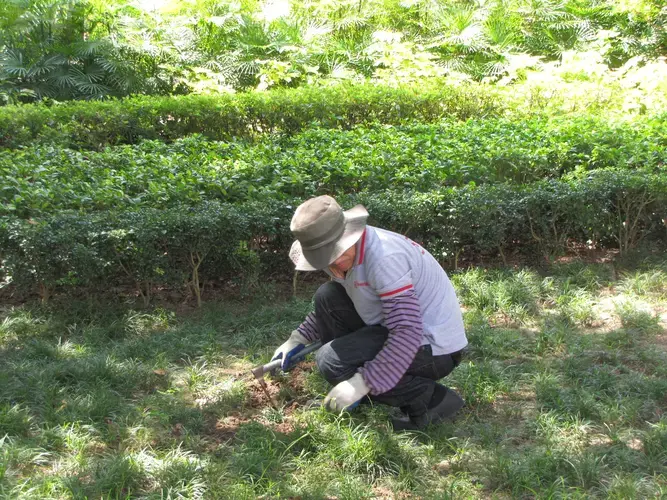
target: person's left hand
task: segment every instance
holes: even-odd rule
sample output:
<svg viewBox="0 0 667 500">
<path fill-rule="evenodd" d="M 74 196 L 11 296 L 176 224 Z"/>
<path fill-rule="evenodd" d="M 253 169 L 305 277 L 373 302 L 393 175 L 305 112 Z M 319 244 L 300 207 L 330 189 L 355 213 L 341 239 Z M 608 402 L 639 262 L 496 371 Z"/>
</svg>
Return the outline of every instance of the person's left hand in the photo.
<svg viewBox="0 0 667 500">
<path fill-rule="evenodd" d="M 338 383 L 328 394 L 324 401 L 324 406 L 331 411 L 339 412 L 352 409 L 357 406 L 362 398 L 368 394 L 370 390 L 360 373 L 356 373 L 353 377 L 345 381 Z"/>
</svg>

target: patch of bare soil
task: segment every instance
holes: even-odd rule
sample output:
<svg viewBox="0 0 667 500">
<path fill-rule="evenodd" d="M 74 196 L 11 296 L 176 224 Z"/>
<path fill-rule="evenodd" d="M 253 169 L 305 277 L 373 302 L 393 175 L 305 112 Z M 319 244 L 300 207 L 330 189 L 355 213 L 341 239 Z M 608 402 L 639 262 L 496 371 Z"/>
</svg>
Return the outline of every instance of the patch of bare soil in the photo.
<svg viewBox="0 0 667 500">
<path fill-rule="evenodd" d="M 311 361 L 305 361 L 300 363 L 294 368 L 290 371 L 288 375 L 288 379 L 287 384 L 293 389 L 300 392 L 305 392 L 306 379 L 309 373 L 313 370 L 315 366 L 315 362 Z"/>
<path fill-rule="evenodd" d="M 288 402 L 291 406 L 295 403 L 303 404 L 307 401 L 306 380 L 308 375 L 316 365 L 313 361 L 300 363 L 286 374 L 277 376 L 277 378 L 265 377 L 265 384 L 270 397 L 280 406 Z M 272 401 L 268 398 L 266 393 L 257 380 L 253 380 L 250 386 L 250 406 L 254 408 L 262 408 L 272 405 Z M 284 400 L 285 392 L 294 397 L 290 402 Z"/>
<path fill-rule="evenodd" d="M 434 465 L 433 468 L 435 471 L 442 475 L 447 475 L 451 473 L 453 467 L 453 463 L 452 459 L 445 459 L 440 462 Z"/>
<path fill-rule="evenodd" d="M 593 264 L 598 263 L 610 263 L 617 259 L 619 252 L 615 249 L 609 249 L 591 248 L 585 245 L 579 245 L 577 246 L 570 246 L 568 254 L 557 258 L 554 262 L 561 264 L 567 264 L 575 261 Z"/>
<path fill-rule="evenodd" d="M 664 350 L 667 351 L 667 331 L 664 331 L 666 332 L 655 336 L 654 341 L 655 344 L 660 347 Z"/>
<path fill-rule="evenodd" d="M 302 362 L 285 375 L 281 375 L 274 379 L 266 375 L 265 382 L 269 397 L 265 392 L 258 381 L 253 378 L 248 385 L 250 391 L 249 402 L 245 410 L 233 412 L 222 418 L 212 420 L 209 425 L 207 434 L 216 442 L 226 442 L 233 439 L 241 426 L 252 421 L 258 422 L 280 434 L 290 434 L 298 428 L 292 416 L 308 401 L 305 384 L 308 373 L 314 368 L 315 362 Z M 262 415 L 262 411 L 270 407 L 274 407 L 274 401 L 283 415 L 283 422 L 272 422 Z M 286 400 L 291 395 L 294 399 Z M 239 378 L 244 374 L 238 373 Z"/>
<path fill-rule="evenodd" d="M 284 413 L 286 416 L 290 416 L 294 414 L 296 410 L 300 408 L 302 405 L 297 401 L 293 401 L 293 402 L 284 407 Z"/>
<path fill-rule="evenodd" d="M 248 417 L 238 415 L 236 416 L 228 416 L 222 419 L 217 420 L 213 425 L 210 433 L 215 440 L 215 441 L 220 442 L 228 441 L 234 438 L 240 426 L 251 421 L 252 419 Z"/>
<path fill-rule="evenodd" d="M 293 432 L 295 428 L 294 424 L 290 422 L 282 422 L 273 425 L 273 430 L 279 433 L 285 434 L 289 434 Z"/>
<path fill-rule="evenodd" d="M 215 443 L 227 442 L 234 439 L 241 426 L 253 422 L 258 422 L 267 427 L 271 428 L 274 432 L 285 435 L 290 434 L 299 428 L 288 416 L 286 420 L 277 423 L 268 421 L 256 412 L 255 414 L 249 414 L 228 416 L 211 423 L 208 433 Z"/>
<path fill-rule="evenodd" d="M 381 486 L 373 486 L 373 494 L 374 494 L 372 498 L 380 500 L 402 500 L 406 499 L 415 498 L 413 495 L 407 492 L 393 492 L 388 488 Z"/>
<path fill-rule="evenodd" d="M 594 307 L 595 314 L 595 318 L 586 330 L 590 333 L 599 334 L 603 334 L 608 333 L 621 327 L 621 323 L 616 311 L 616 305 L 617 295 L 610 289 L 600 290 L 597 301 Z"/>
<path fill-rule="evenodd" d="M 249 407 L 256 409 L 260 409 L 265 407 L 269 407 L 274 405 L 273 401 L 278 401 L 278 396 L 281 388 L 280 384 L 276 381 L 265 379 L 266 392 L 257 380 L 253 380 L 249 387 L 250 389 L 250 398 Z"/>
</svg>

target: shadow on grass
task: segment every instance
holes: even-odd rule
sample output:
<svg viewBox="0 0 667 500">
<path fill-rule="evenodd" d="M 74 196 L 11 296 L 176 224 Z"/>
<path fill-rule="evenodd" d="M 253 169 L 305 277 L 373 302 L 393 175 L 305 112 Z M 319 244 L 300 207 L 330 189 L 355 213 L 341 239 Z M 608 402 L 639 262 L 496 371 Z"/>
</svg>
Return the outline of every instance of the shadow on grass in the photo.
<svg viewBox="0 0 667 500">
<path fill-rule="evenodd" d="M 155 479 L 142 479 L 150 468 L 142 462 L 142 450 L 152 450 L 148 455 L 184 446 L 196 453 L 206 453 L 221 444 L 215 429 L 217 418 L 227 412 L 246 410 L 248 397 L 244 390 L 224 391 L 210 403 L 195 403 L 193 391 L 200 383 L 198 370 L 208 362 L 213 366 L 264 358 L 268 347 L 272 347 L 302 316 L 306 303 L 298 303 L 291 308 L 282 306 L 249 305 L 241 316 L 237 307 L 210 307 L 184 320 L 165 310 L 137 311 L 103 307 L 82 313 L 80 304 L 61 311 L 50 308 L 19 309 L 7 315 L 0 331 L 0 437 L 7 435 L 16 454 L 2 456 L 1 491 L 10 491 L 21 484 L 20 478 L 32 468 L 32 455 L 21 457 L 20 450 L 38 450 L 52 458 L 46 461 L 54 466 L 60 456 L 67 465 L 64 471 L 46 471 L 40 484 L 45 489 L 55 487 L 50 480 L 58 476 L 60 488 L 75 496 L 83 495 L 120 497 L 143 488 L 155 489 Z M 229 382 L 225 379 L 214 379 L 213 383 Z"/>
</svg>

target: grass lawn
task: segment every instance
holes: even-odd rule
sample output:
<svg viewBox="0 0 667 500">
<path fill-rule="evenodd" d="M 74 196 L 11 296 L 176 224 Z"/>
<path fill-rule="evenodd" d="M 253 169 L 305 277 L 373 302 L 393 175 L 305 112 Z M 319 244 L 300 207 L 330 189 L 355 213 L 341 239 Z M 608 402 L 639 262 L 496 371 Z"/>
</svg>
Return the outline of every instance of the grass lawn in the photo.
<svg viewBox="0 0 667 500">
<path fill-rule="evenodd" d="M 268 383 L 281 408 L 273 409 L 247 370 L 266 360 L 309 311 L 313 285 L 301 289 L 298 299 L 276 298 L 275 288 L 265 284 L 251 291 L 252 300 L 208 302 L 200 311 L 175 313 L 167 307 L 144 310 L 134 304 L 59 299 L 48 306 L 6 307 L 0 315 L 0 497 L 13 498 L 509 498 L 642 498 L 667 496 L 667 261 L 648 261 L 624 272 L 608 264 L 560 264 L 546 271 L 473 269 L 453 275 L 464 310 L 470 345 L 465 360 L 447 380 L 468 402 L 457 420 L 416 433 L 391 433 L 388 407 L 366 406 L 354 413 L 335 417 L 315 404 L 329 389 L 310 362 Z"/>
</svg>

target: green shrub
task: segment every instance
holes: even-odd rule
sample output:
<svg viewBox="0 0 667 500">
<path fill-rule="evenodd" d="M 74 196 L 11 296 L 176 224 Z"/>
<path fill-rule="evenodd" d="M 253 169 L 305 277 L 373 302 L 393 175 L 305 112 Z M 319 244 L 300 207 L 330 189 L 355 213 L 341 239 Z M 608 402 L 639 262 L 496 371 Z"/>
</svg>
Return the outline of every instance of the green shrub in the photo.
<svg viewBox="0 0 667 500">
<path fill-rule="evenodd" d="M 14 219 L 6 221 L 6 252 L 4 266 L 8 275 L 14 284 L 25 287 L 37 286 L 42 300 L 47 300 L 54 288 L 60 286 L 72 286 L 105 287 L 116 284 L 131 284 L 146 303 L 150 302 L 152 292 L 157 285 L 184 287 L 196 297 L 199 304 L 201 299 L 202 274 L 211 278 L 228 278 L 235 274 L 251 273 L 255 270 L 247 267 L 248 261 L 239 255 L 240 244 L 252 239 L 250 216 L 233 206 L 211 202 L 195 207 L 179 207 L 165 210 L 145 209 L 137 211 L 88 214 L 61 213 L 38 222 Z"/>
<path fill-rule="evenodd" d="M 289 268 L 288 251 L 292 241 L 289 225 L 294 210 L 303 198 L 268 199 L 229 205 L 215 201 L 163 209 L 143 208 L 137 210 L 84 213 L 67 212 L 28 220 L 11 217 L 0 219 L 0 242 L 6 279 L 21 287 L 37 286 L 43 299 L 47 299 L 55 287 L 84 286 L 94 289 L 115 284 L 132 284 L 147 303 L 155 286 L 183 287 L 199 301 L 203 282 L 248 277 L 255 281 L 260 271 L 266 274 L 287 272 Z M 567 245 L 594 239 L 601 244 L 615 246 L 619 228 L 609 221 L 624 210 L 632 214 L 635 227 L 632 239 L 625 242 L 627 250 L 648 236 L 665 241 L 665 227 L 654 222 L 667 208 L 664 177 L 654 174 L 613 170 L 602 170 L 583 178 L 560 181 L 545 181 L 523 186 L 505 184 L 461 187 L 423 193 L 386 191 L 338 196 L 343 207 L 363 203 L 371 214 L 370 223 L 405 234 L 424 245 L 440 260 L 456 266 L 460 255 L 471 257 L 503 255 L 508 249 L 534 253 L 541 250 L 551 256 L 565 251 Z M 524 285 L 510 284 L 497 293 L 498 308 L 509 315 L 520 316 L 523 312 L 511 307 L 524 305 L 528 314 L 531 308 Z"/>
<path fill-rule="evenodd" d="M 104 102 L 70 102 L 49 107 L 44 105 L 6 106 L 0 109 L 0 147 L 17 148 L 36 143 L 53 143 L 77 149 L 101 149 L 107 145 L 133 144 L 143 139 L 157 139 L 169 141 L 195 133 L 203 134 L 210 139 L 227 140 L 238 137 L 255 137 L 270 132 L 292 134 L 314 124 L 327 128 L 332 127 L 350 128 L 362 124 L 375 122 L 396 124 L 412 120 L 430 122 L 449 116 L 464 119 L 473 116 L 497 115 L 503 108 L 492 90 L 484 86 L 448 86 L 440 82 L 416 87 L 405 86 L 397 88 L 372 85 L 343 85 L 326 88 L 306 88 L 235 94 L 158 97 L 143 96 Z"/>
<path fill-rule="evenodd" d="M 240 202 L 251 200 L 302 198 L 325 193 L 336 194 L 383 191 L 387 189 L 444 193 L 448 187 L 471 185 L 470 196 L 457 199 L 459 213 L 476 211 L 482 196 L 498 200 L 490 211 L 475 214 L 474 220 L 492 219 L 496 224 L 512 218 L 516 207 L 504 204 L 503 187 L 486 187 L 479 191 L 479 185 L 510 183 L 521 185 L 544 179 L 559 179 L 565 172 L 575 180 L 585 178 L 590 171 L 613 167 L 619 170 L 661 172 L 660 164 L 667 161 L 666 146 L 659 155 L 654 145 L 664 139 L 667 121 L 655 120 L 633 124 L 644 128 L 643 134 L 628 138 L 625 151 L 604 161 L 586 154 L 574 159 L 569 154 L 575 140 L 589 140 L 590 129 L 596 130 L 595 142 L 587 146 L 601 149 L 618 134 L 626 134 L 627 124 L 587 118 L 571 124 L 533 118 L 523 120 L 491 119 L 466 121 L 444 120 L 437 124 L 390 127 L 377 124 L 348 131 L 321 129 L 311 129 L 291 137 L 267 137 L 258 142 L 212 142 L 198 134 L 166 144 L 158 140 L 107 148 L 99 152 L 79 152 L 51 145 L 30 147 L 14 151 L 0 151 L 0 213 L 28 217 L 63 209 L 86 211 L 145 207 L 164 208 L 184 203 L 197 204 L 205 200 Z M 543 186 L 544 192 L 526 201 L 533 211 L 550 211 L 553 223 L 567 216 L 566 211 L 580 211 L 581 227 L 571 227 L 555 236 L 562 239 L 573 237 L 587 227 L 588 200 L 582 200 L 573 188 L 556 182 Z M 535 242 L 545 241 L 544 232 L 554 232 L 548 220 L 546 226 L 532 225 Z M 480 233 L 447 235 L 447 239 L 458 238 L 480 244 Z M 553 258 L 555 250 L 540 243 L 543 256 Z M 490 243 L 486 246 L 495 252 L 497 248 Z M 604 181 L 609 189 L 615 181 Z M 508 154 L 512 156 L 510 169 L 507 162 Z M 595 190 L 605 187 L 597 182 Z"/>
<path fill-rule="evenodd" d="M 582 217 L 580 224 L 588 224 L 584 229 L 590 240 L 618 248 L 622 255 L 634 248 L 649 234 L 664 238 L 667 227 L 665 215 L 667 211 L 667 175 L 663 172 L 659 173 L 626 171 L 622 169 L 603 169 L 579 178 L 576 183 L 581 186 L 582 194 L 588 205 L 586 212 L 588 219 Z"/>
<path fill-rule="evenodd" d="M 584 191 L 582 193 L 583 183 L 559 181 L 547 181 L 536 185 L 534 189 L 527 190 L 524 200 L 525 219 L 528 223 L 529 235 L 538 248 L 542 256 L 549 262 L 565 251 L 569 240 L 585 241 L 584 236 L 597 214 L 591 212 L 592 206 Z"/>
</svg>

